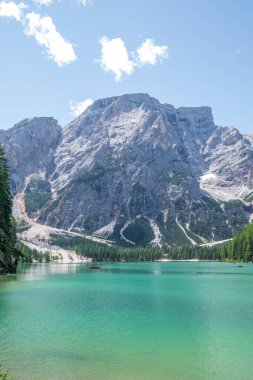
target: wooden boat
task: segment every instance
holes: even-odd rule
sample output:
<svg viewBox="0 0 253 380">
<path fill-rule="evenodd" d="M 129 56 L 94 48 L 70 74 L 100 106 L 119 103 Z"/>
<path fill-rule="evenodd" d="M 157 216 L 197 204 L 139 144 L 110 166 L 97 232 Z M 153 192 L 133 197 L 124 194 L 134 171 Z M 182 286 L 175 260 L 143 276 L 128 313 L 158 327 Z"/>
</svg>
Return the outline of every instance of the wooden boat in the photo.
<svg viewBox="0 0 253 380">
<path fill-rule="evenodd" d="M 90 269 L 100 269 L 101 267 L 97 265 L 92 265 L 91 264 Z"/>
</svg>

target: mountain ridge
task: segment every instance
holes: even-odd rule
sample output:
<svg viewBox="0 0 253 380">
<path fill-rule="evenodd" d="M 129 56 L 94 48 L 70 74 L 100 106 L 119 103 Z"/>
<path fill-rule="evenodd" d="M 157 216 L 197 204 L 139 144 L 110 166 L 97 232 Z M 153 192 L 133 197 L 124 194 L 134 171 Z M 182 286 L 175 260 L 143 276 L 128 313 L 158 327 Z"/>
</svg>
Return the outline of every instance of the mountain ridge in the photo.
<svg viewBox="0 0 253 380">
<path fill-rule="evenodd" d="M 34 197 L 40 200 L 40 208 L 32 211 L 31 216 L 41 223 L 64 229 L 77 229 L 113 240 L 118 244 L 129 245 L 198 244 L 213 240 L 229 239 L 249 221 L 253 212 L 251 201 L 251 196 L 253 185 L 253 138 L 249 135 L 242 135 L 236 128 L 222 127 L 215 125 L 210 107 L 175 107 L 167 103 L 163 104 L 146 94 L 139 93 L 97 100 L 78 117 L 61 129 L 54 118 L 25 119 L 6 132 L 0 131 L 0 140 L 6 147 L 11 170 L 12 190 L 14 195 L 20 193 L 28 175 L 38 174 L 45 183 L 35 184 L 35 193 L 31 195 L 31 185 L 27 196 L 31 206 Z M 25 147 L 25 158 L 21 164 L 23 140 L 28 138 L 29 142 Z M 17 132 L 21 128 L 20 123 L 26 130 L 25 136 Z M 47 195 L 41 195 L 43 191 L 50 188 Z M 45 197 L 46 203 L 41 202 Z"/>
</svg>

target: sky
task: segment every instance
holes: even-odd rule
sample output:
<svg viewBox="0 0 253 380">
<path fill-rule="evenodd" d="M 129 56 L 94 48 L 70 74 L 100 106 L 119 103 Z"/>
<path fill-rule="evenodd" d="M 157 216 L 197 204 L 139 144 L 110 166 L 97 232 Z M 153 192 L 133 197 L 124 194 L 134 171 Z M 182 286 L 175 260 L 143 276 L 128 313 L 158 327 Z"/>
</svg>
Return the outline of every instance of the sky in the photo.
<svg viewBox="0 0 253 380">
<path fill-rule="evenodd" d="M 23 119 L 38 116 L 54 116 L 63 127 L 81 112 L 96 99 L 130 93 L 147 93 L 165 103 L 172 104 L 176 107 L 187 106 L 211 106 L 216 125 L 234 126 L 244 133 L 253 131 L 253 1 L 249 0 L 66 0 L 42 0 L 4 1 L 0 0 L 0 129 L 8 129 Z"/>
</svg>

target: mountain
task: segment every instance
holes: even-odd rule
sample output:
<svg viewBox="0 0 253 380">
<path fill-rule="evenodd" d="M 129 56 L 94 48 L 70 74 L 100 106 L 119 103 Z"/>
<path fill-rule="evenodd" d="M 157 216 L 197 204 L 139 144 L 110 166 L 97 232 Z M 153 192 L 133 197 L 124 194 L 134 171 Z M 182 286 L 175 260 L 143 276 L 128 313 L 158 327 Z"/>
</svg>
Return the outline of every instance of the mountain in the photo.
<svg viewBox="0 0 253 380">
<path fill-rule="evenodd" d="M 62 133 L 62 129 L 56 120 L 50 117 L 37 117 L 30 119 L 26 119 L 17 124 L 12 128 L 8 130 L 0 130 L 0 143 L 4 145 L 6 150 L 8 162 L 10 168 L 11 178 L 11 188 L 14 195 L 21 191 L 22 191 L 26 177 L 33 173 L 45 173 L 47 176 L 53 169 L 53 158 L 54 152 L 61 139 Z"/>
<path fill-rule="evenodd" d="M 241 134 L 234 128 L 215 126 L 210 107 L 188 107 L 176 108 L 168 104 L 163 104 L 146 94 L 130 94 L 95 101 L 85 112 L 62 129 L 54 118 L 37 118 L 24 120 L 7 131 L 0 131 L 0 140 L 6 147 L 11 173 L 12 192 L 16 196 L 23 192 L 26 209 L 29 216 L 38 223 L 66 230 L 77 230 L 124 245 L 153 245 L 198 244 L 230 238 L 249 222 L 253 209 L 253 137 Z"/>
</svg>

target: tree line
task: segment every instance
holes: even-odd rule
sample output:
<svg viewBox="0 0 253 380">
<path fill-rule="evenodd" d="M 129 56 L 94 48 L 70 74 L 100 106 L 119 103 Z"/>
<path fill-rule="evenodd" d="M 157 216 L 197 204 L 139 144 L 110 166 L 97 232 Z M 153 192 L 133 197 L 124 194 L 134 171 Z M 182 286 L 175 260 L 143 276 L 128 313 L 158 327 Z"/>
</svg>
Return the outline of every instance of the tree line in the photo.
<svg viewBox="0 0 253 380">
<path fill-rule="evenodd" d="M 152 261 L 157 260 L 163 257 L 164 250 L 157 247 L 144 248 L 144 247 L 123 248 L 123 247 L 108 246 L 104 244 L 101 244 L 87 240 L 85 237 L 66 237 L 59 235 L 53 234 L 55 235 L 51 235 L 51 244 L 57 245 L 63 248 L 75 251 L 77 255 L 85 256 L 91 258 L 95 261 Z"/>
<path fill-rule="evenodd" d="M 106 246 L 101 244 L 96 244 L 81 237 L 66 238 L 55 234 L 52 238 L 53 243 L 67 249 L 72 249 L 78 254 L 90 257 L 94 260 L 101 261 L 105 260 L 118 261 L 151 261 L 166 258 L 174 260 L 187 260 L 191 259 L 206 260 L 229 261 L 236 261 L 253 262 L 253 222 L 247 226 L 230 241 L 222 244 L 211 246 L 196 246 L 186 245 L 171 247 L 164 246 L 163 248 L 155 247 L 135 247 L 127 248 Z"/>
<path fill-rule="evenodd" d="M 253 223 L 247 226 L 229 242 L 213 246 L 196 246 L 186 245 L 171 247 L 165 246 L 161 248 L 157 247 L 127 247 L 109 246 L 88 240 L 83 237 L 68 237 L 55 234 L 51 236 L 51 244 L 59 246 L 66 249 L 75 251 L 77 255 L 85 256 L 90 258 L 94 261 L 153 261 L 165 258 L 173 260 L 187 260 L 191 259 L 225 261 L 240 261 L 249 262 L 253 260 Z M 23 261 L 50 261 L 50 254 L 43 255 L 19 243 L 18 248 L 22 254 Z"/>
<path fill-rule="evenodd" d="M 189 246 L 177 247 L 173 248 L 168 252 L 168 256 L 173 259 L 190 259 L 209 260 L 230 261 L 235 262 L 233 261 L 253 262 L 253 223 L 248 225 L 231 240 L 225 243 L 209 247 L 207 246 Z"/>
<path fill-rule="evenodd" d="M 253 262 L 253 223 L 248 225 L 230 241 L 220 246 L 220 257 L 222 261 L 236 261 Z"/>
</svg>

